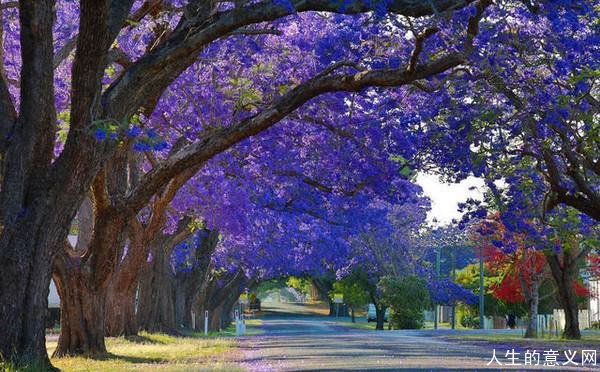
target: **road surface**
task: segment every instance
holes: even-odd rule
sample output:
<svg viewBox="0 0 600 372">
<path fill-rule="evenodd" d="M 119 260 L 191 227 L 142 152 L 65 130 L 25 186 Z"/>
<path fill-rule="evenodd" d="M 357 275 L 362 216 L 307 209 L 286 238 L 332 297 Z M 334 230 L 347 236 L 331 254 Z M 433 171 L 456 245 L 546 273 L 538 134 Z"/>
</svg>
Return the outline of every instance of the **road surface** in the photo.
<svg viewBox="0 0 600 372">
<path fill-rule="evenodd" d="M 245 369 L 257 371 L 293 371 L 390 370 L 507 370 L 508 366 L 487 365 L 492 356 L 494 344 L 465 342 L 432 335 L 432 331 L 386 331 L 378 332 L 353 328 L 335 321 L 301 305 L 288 305 L 284 306 L 272 304 L 270 308 L 262 318 L 262 324 L 257 326 L 262 333 L 257 336 L 242 338 L 240 345 L 243 355 Z M 509 345 L 496 345 L 502 347 L 496 351 L 500 361 L 505 362 L 504 355 Z M 553 368 L 544 367 L 548 370 L 584 370 L 580 366 L 571 368 L 561 365 Z M 517 349 L 520 353 L 520 364 L 524 362 L 524 350 Z M 511 367 L 523 371 L 525 365 Z"/>
</svg>

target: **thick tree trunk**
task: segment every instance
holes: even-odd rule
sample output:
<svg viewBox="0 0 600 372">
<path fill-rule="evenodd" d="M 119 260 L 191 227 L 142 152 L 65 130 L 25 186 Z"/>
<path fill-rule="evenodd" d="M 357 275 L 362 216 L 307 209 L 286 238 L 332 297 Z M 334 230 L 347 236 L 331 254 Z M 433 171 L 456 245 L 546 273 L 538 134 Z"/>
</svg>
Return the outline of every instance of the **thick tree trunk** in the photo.
<svg viewBox="0 0 600 372">
<path fill-rule="evenodd" d="M 110 336 L 114 337 L 121 336 L 129 336 L 136 335 L 138 331 L 138 326 L 135 312 L 136 302 L 137 287 L 136 283 L 131 283 L 124 288 L 109 287 L 106 305 L 106 336 Z"/>
<path fill-rule="evenodd" d="M 565 327 L 563 332 L 562 337 L 568 339 L 581 339 L 581 331 L 580 333 L 578 314 L 579 310 L 576 301 L 570 296 L 563 297 L 561 293 L 561 303 L 565 304 L 563 306 L 565 313 Z"/>
<path fill-rule="evenodd" d="M 50 366 L 45 344 L 45 321 L 47 309 L 47 302 L 51 273 L 50 259 L 47 250 L 40 247 L 35 239 L 21 240 L 20 244 L 14 244 L 8 249 L 1 249 L 0 262 L 1 271 L 0 278 L 0 360 L 10 360 L 16 363 L 37 363 L 41 365 Z"/>
<path fill-rule="evenodd" d="M 568 339 L 581 339 L 581 333 L 579 327 L 577 298 L 573 284 L 577 275 L 577 268 L 576 263 L 573 259 L 572 254 L 567 251 L 562 254 L 562 261 L 557 254 L 549 255 L 547 258 L 551 271 L 553 277 L 556 283 L 558 290 L 560 304 L 565 314 L 565 327 L 563 331 L 562 337 Z"/>
<path fill-rule="evenodd" d="M 77 267 L 69 266 L 69 261 L 57 260 L 54 278 L 61 301 L 61 331 L 56 349 L 53 356 L 57 357 L 82 354 L 89 355 L 101 355 L 106 354 L 106 348 L 104 340 L 105 326 L 105 306 L 106 292 L 102 289 L 93 289 L 88 284 L 81 271 Z"/>
<path fill-rule="evenodd" d="M 61 334 L 54 356 L 86 354 L 87 355 L 101 355 L 107 353 L 104 340 L 105 332 L 106 300 L 111 277 L 118 259 L 118 251 L 117 247 L 121 246 L 124 221 L 124 216 L 105 209 L 94 221 L 86 221 L 85 226 L 93 222 L 92 237 L 89 242 L 85 239 L 78 242 L 74 250 L 66 243 L 56 256 L 54 262 L 54 277 L 61 300 Z M 87 255 L 91 250 L 95 254 Z"/>
<path fill-rule="evenodd" d="M 153 252 L 153 259 L 149 266 L 145 270 L 140 281 L 139 303 L 138 308 L 137 317 L 140 329 L 150 332 L 160 332 L 172 334 L 177 333 L 177 324 L 175 318 L 175 308 L 174 279 L 171 267 L 165 251 L 162 247 L 157 247 Z"/>
<path fill-rule="evenodd" d="M 233 306 L 236 302 L 241 292 L 241 288 L 244 276 L 243 272 L 239 271 L 225 279 L 224 283 L 219 284 L 220 280 L 217 278 L 211 278 L 201 296 L 196 298 L 197 304 L 195 308 L 201 309 L 202 314 L 206 309 L 209 313 L 209 330 L 214 331 L 218 331 L 223 328 L 225 323 L 229 325 L 231 320 L 229 315 Z M 202 323 L 198 325 L 203 327 L 204 323 L 202 319 Z M 227 313 L 224 320 L 224 312 Z"/>
<path fill-rule="evenodd" d="M 191 324 L 191 307 L 190 302 L 186 298 L 186 293 L 185 289 L 183 285 L 176 285 L 175 290 L 175 312 L 176 324 L 178 328 L 190 328 Z"/>
<path fill-rule="evenodd" d="M 219 235 L 217 231 L 202 230 L 200 244 L 197 248 L 195 253 L 196 263 L 195 267 L 189 272 L 180 272 L 176 274 L 174 283 L 175 289 L 175 312 L 177 325 L 186 328 L 192 328 L 192 317 L 191 313 L 193 305 L 197 302 L 200 295 L 207 290 L 209 278 L 211 258 L 218 242 Z"/>
<path fill-rule="evenodd" d="M 238 300 L 242 292 L 242 288 L 238 286 L 237 288 L 233 288 L 231 293 L 225 300 L 221 309 L 221 328 L 226 329 L 232 323 L 233 319 L 234 307 L 238 304 Z"/>
</svg>

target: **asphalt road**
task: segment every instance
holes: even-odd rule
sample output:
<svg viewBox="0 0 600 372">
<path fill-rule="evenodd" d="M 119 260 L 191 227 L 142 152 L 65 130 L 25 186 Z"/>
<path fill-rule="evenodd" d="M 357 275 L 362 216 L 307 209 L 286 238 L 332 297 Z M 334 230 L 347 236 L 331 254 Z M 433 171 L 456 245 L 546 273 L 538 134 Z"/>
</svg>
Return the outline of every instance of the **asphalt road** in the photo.
<svg viewBox="0 0 600 372">
<path fill-rule="evenodd" d="M 525 366 L 487 365 L 492 356 L 494 345 L 470 343 L 432 335 L 430 331 L 388 331 L 378 332 L 353 328 L 340 324 L 302 305 L 282 305 L 272 304 L 262 319 L 262 325 L 258 326 L 261 335 L 241 339 L 241 349 L 245 368 L 252 371 L 289 371 L 400 370 L 503 370 L 510 369 L 525 370 Z M 555 367 L 537 367 L 536 370 L 586 370 L 580 367 L 568 367 L 562 365 Z M 499 345 L 503 350 L 496 350 L 501 362 L 507 362 L 503 359 L 505 351 L 511 345 Z M 524 349 L 520 356 L 520 363 L 524 362 Z"/>
</svg>

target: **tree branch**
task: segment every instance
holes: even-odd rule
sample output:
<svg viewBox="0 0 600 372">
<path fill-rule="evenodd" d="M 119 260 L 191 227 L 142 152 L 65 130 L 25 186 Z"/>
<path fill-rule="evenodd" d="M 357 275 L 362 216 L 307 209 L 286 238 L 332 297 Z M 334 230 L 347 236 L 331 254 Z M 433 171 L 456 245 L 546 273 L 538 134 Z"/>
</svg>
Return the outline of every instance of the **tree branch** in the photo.
<svg viewBox="0 0 600 372">
<path fill-rule="evenodd" d="M 198 52 L 209 43 L 230 33 L 249 25 L 275 20 L 293 13 L 288 7 L 269 2 L 261 2 L 213 14 L 202 8 L 203 14 L 197 12 L 183 19 L 171 35 L 160 45 L 137 61 L 118 79 L 107 90 L 103 99 L 109 109 L 109 116 L 117 119 L 131 116 L 144 101 L 146 96 L 151 96 L 161 92 L 169 85 L 171 81 L 195 61 Z M 395 0 L 388 3 L 388 11 L 411 16 L 422 16 L 467 5 L 473 0 L 433 0 L 429 1 Z M 363 0 L 353 0 L 345 4 L 342 12 L 337 1 L 329 0 L 299 0 L 293 2 L 296 12 L 313 11 L 324 11 L 349 14 L 355 14 L 372 10 Z"/>
<path fill-rule="evenodd" d="M 19 6 L 19 1 L 8 1 L 8 2 L 0 4 L 0 11 L 3 10 L 11 8 L 18 8 Z"/>
<path fill-rule="evenodd" d="M 282 96 L 271 106 L 252 116 L 243 120 L 237 124 L 229 127 L 217 129 L 198 141 L 176 152 L 144 176 L 138 187 L 131 191 L 124 201 L 132 209 L 142 208 L 158 190 L 172 178 L 186 169 L 200 165 L 219 153 L 239 142 L 272 126 L 311 99 L 323 93 L 339 91 L 357 92 L 367 87 L 375 86 L 382 87 L 398 87 L 448 70 L 461 64 L 471 51 L 473 40 L 478 30 L 477 24 L 490 2 L 486 0 L 482 0 L 477 6 L 476 14 L 469 19 L 468 34 L 462 51 L 451 53 L 427 64 L 418 66 L 410 73 L 406 68 L 369 70 L 353 74 L 346 74 L 328 75 L 318 74 L 313 78 L 301 84 Z"/>
<path fill-rule="evenodd" d="M 425 40 L 439 31 L 439 28 L 435 27 L 427 29 L 423 32 L 415 36 L 415 46 L 411 54 L 409 62 L 407 69 L 408 72 L 413 72 L 417 65 L 418 59 L 422 51 Z"/>
<path fill-rule="evenodd" d="M 309 80 L 293 89 L 284 95 L 269 108 L 230 127 L 218 129 L 214 131 L 206 137 L 186 147 L 174 154 L 144 176 L 139 187 L 132 191 L 127 200 L 128 204 L 136 207 L 143 206 L 154 193 L 158 189 L 171 178 L 188 168 L 204 162 L 233 145 L 270 127 L 311 99 L 326 92 L 343 91 L 352 91 L 356 92 L 370 86 L 391 87 L 401 86 L 426 77 L 442 72 L 463 62 L 464 58 L 461 53 L 453 53 L 428 65 L 417 68 L 414 73 L 410 73 L 403 69 L 388 69 L 372 70 L 354 74 L 342 74 L 317 77 Z"/>
<path fill-rule="evenodd" d="M 68 57 L 75 48 L 77 44 L 77 35 L 75 35 L 67 41 L 59 50 L 54 56 L 53 63 L 53 67 L 56 68 L 66 59 L 68 58 Z"/>
</svg>

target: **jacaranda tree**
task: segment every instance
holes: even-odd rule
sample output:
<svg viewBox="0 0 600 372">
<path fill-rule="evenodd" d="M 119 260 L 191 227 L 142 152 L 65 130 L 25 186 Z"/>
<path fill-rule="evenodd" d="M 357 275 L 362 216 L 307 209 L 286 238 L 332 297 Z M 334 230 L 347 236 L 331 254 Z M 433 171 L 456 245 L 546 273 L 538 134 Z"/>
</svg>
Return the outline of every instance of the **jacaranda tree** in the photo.
<svg viewBox="0 0 600 372">
<path fill-rule="evenodd" d="M 198 54 L 232 35 L 261 33 L 269 22 L 281 22 L 289 14 L 316 11 L 343 14 L 374 13 L 380 16 L 390 13 L 412 17 L 421 17 L 466 6 L 464 1 L 434 1 L 426 3 L 402 0 L 385 2 L 274 1 L 228 4 L 192 1 L 187 3 L 118 1 L 83 1 L 78 4 L 64 2 L 23 0 L 3 7 L 6 53 L 0 88 L 0 155 L 2 160 L 0 259 L 3 274 L 0 280 L 0 326 L 3 330 L 0 351 L 3 359 L 37 360 L 48 363 L 44 340 L 43 321 L 53 258 L 63 247 L 72 221 L 86 195 L 96 185 L 92 201 L 102 217 L 94 226 L 89 246 L 73 260 L 87 285 L 79 292 L 86 307 L 104 309 L 104 297 L 118 259 L 120 228 L 139 213 L 160 190 L 185 171 L 196 168 L 237 143 L 272 126 L 313 98 L 328 92 L 362 92 L 370 86 L 391 87 L 404 86 L 450 70 L 464 62 L 472 52 L 479 21 L 488 2 L 477 2 L 448 23 L 448 32 L 431 37 L 437 29 L 415 30 L 412 52 L 401 55 L 401 64 L 353 66 L 342 60 L 329 65 L 299 65 L 304 73 L 299 78 L 289 77 L 292 85 L 240 114 L 232 115 L 233 119 L 205 129 L 190 143 L 176 149 L 145 172 L 132 188 L 116 196 L 106 197 L 107 180 L 97 177 L 103 170 L 111 175 L 110 160 L 130 145 L 144 151 L 150 143 L 158 152 L 165 147 L 150 131 L 142 143 L 126 139 L 136 115 L 152 116 L 166 88 L 198 61 L 210 65 L 212 59 L 202 59 Z M 100 336 L 103 327 L 92 325 L 103 316 L 84 314 L 84 324 L 96 328 L 90 340 L 85 332 L 76 332 L 85 338 L 69 344 L 65 352 L 105 352 Z M 139 40 L 138 48 L 125 51 L 118 46 L 122 38 Z M 166 20 L 160 24 L 142 22 L 146 16 Z M 331 22 L 331 33 L 336 34 L 335 22 Z M 429 38 L 433 41 L 424 48 L 424 41 Z"/>
</svg>

